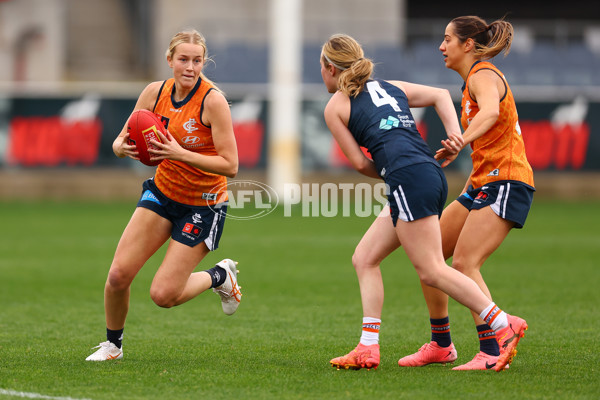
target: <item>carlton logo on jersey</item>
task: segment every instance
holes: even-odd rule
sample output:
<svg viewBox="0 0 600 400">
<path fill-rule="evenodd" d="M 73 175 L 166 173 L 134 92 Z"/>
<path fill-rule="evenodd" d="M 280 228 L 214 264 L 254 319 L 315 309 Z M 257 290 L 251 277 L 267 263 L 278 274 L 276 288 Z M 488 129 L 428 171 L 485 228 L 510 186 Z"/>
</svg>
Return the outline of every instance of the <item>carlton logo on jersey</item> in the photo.
<svg viewBox="0 0 600 400">
<path fill-rule="evenodd" d="M 183 124 L 183 127 L 185 131 L 189 134 L 190 134 L 199 129 L 195 126 L 197 123 L 197 122 L 194 118 L 190 118 L 187 122 Z"/>
</svg>

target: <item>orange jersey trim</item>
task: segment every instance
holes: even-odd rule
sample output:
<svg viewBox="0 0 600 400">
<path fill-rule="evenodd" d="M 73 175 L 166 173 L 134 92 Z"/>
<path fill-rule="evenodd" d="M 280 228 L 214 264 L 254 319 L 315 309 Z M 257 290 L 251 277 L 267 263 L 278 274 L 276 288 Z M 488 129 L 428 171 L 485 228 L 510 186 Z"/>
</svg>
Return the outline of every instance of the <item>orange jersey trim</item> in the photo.
<svg viewBox="0 0 600 400">
<path fill-rule="evenodd" d="M 499 69 L 489 62 L 477 62 L 472 67 L 466 80 L 461 103 L 461 123 L 464 130 L 468 128 L 471 121 L 479 111 L 477 102 L 471 98 L 469 90 L 469 80 L 474 74 L 483 69 L 490 69 L 501 77 L 507 90 L 500 102 L 498 119 L 489 131 L 471 143 L 473 170 L 470 178 L 474 188 L 480 187 L 487 183 L 498 181 L 510 180 L 522 182 L 534 188 L 533 172 L 526 156 L 524 143 L 519 124 L 515 101 L 511 90 L 504 76 Z"/>
<path fill-rule="evenodd" d="M 217 155 L 212 136 L 211 128 L 202 123 L 202 113 L 206 96 L 214 87 L 210 84 L 200 79 L 192 91 L 184 100 L 177 102 L 173 99 L 175 80 L 172 78 L 165 81 L 161 88 L 153 111 L 160 115 L 166 127 L 171 134 L 183 148 L 198 153 L 211 156 Z M 154 180 L 159 190 L 172 200 L 184 204 L 198 206 L 206 206 L 227 201 L 227 177 L 220 175 L 206 172 L 180 161 L 164 160 L 157 168 Z"/>
</svg>

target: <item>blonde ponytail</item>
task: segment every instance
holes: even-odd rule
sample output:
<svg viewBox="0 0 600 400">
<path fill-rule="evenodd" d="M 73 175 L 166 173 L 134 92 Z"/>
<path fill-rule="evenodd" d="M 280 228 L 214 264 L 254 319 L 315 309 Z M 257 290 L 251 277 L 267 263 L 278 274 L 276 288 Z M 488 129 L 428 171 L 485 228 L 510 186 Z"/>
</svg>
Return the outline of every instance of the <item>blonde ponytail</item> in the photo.
<svg viewBox="0 0 600 400">
<path fill-rule="evenodd" d="M 330 37 L 328 41 L 322 46 L 322 62 L 326 65 L 331 65 L 341 71 L 338 82 L 338 89 L 350 97 L 356 97 L 363 89 L 365 84 L 371 77 L 374 66 L 373 62 L 369 59 L 364 57 L 364 53 L 362 48 L 358 42 L 350 36 L 343 34 L 337 34 Z"/>
</svg>

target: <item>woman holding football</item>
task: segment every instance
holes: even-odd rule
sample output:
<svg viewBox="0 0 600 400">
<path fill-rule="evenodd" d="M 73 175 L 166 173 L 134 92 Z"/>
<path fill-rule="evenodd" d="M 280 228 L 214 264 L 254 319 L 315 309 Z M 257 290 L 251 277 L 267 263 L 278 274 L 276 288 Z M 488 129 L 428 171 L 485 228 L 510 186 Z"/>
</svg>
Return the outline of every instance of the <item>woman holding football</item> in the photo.
<svg viewBox="0 0 600 400">
<path fill-rule="evenodd" d="M 445 258 L 453 257 L 452 266 L 474 280 L 489 299 L 493 298 L 480 272 L 484 262 L 501 244 L 512 228 L 522 228 L 532 204 L 534 189 L 532 169 L 527 159 L 513 94 L 504 76 L 489 60 L 503 51 L 508 54 L 513 36 L 512 24 L 502 19 L 488 24 L 477 16 L 462 16 L 454 19 L 447 25 L 440 50 L 443 54 L 446 67 L 456 71 L 464 81 L 461 111 L 464 145 L 471 143 L 473 168 L 460 196 L 443 211 L 441 222 L 444 254 Z M 447 295 L 421 281 L 432 324 L 432 341 L 422 346 L 418 352 L 398 360 L 400 366 L 419 366 L 444 361 L 449 349 L 454 349 L 450 337 Z M 477 314 L 472 312 L 479 338 L 480 351 L 470 362 L 453 368 L 457 370 L 484 370 L 497 363 L 499 359 L 511 358 L 516 354 L 515 345 L 528 327 L 522 320 L 512 325 L 509 332 L 497 332 Z M 454 148 L 443 142 L 445 147 L 437 152 L 436 157 L 446 165 L 457 157 Z M 434 333 L 441 326 L 445 329 Z"/>
<path fill-rule="evenodd" d="M 457 153 L 464 144 L 451 98 L 446 90 L 399 81 L 372 80 L 373 62 L 364 56 L 361 46 L 352 38 L 346 35 L 334 35 L 323 45 L 320 62 L 323 81 L 329 92 L 333 94 L 324 111 L 325 120 L 333 136 L 354 168 L 366 176 L 383 179 L 387 183 L 389 204 L 369 228 L 356 248 L 352 261 L 358 277 L 363 309 L 363 329 L 359 344 L 349 354 L 330 360 L 331 366 L 348 369 L 376 368 L 380 363 L 379 333 L 384 295 L 380 266 L 381 261 L 402 244 L 421 280 L 430 286 L 438 288 L 475 312 L 497 331 L 508 331 L 519 318 L 507 314 L 496 306 L 472 279 L 450 267 L 444 261 L 439 220 L 447 195 L 447 184 L 440 167 L 416 127 L 409 107 L 434 106 L 449 136 L 445 143 L 448 154 Z M 501 371 L 510 360 L 506 358 L 498 361 L 497 369 Z M 367 158 L 359 147 L 366 147 L 373 158 Z M 450 356 L 456 358 L 456 350 Z"/>
<path fill-rule="evenodd" d="M 236 262 L 226 258 L 206 271 L 192 272 L 209 252 L 217 249 L 226 217 L 227 177 L 235 177 L 238 169 L 238 154 L 228 102 L 219 89 L 201 73 L 208 56 L 205 40 L 196 30 L 179 32 L 173 37 L 166 53 L 166 59 L 173 72 L 173 78 L 151 83 L 140 94 L 133 111 L 143 109 L 157 113 L 167 129 L 164 134 L 158 131 L 159 141 L 150 141 L 156 147 L 148 149 L 153 161 L 161 161 L 154 176 L 143 183 L 142 193 L 135 210 L 119 241 L 105 284 L 104 297 L 107 337 L 86 360 L 102 361 L 123 358 L 122 337 L 129 306 L 130 285 L 145 263 L 165 242 L 169 241 L 165 256 L 154 277 L 150 290 L 151 297 L 158 306 L 168 308 L 185 303 L 210 288 L 220 295 L 223 311 L 229 315 L 235 312 L 241 300 L 241 293 L 237 281 Z M 129 136 L 126 123 L 113 144 L 113 151 L 119 157 L 140 158 L 136 145 L 127 143 Z"/>
</svg>

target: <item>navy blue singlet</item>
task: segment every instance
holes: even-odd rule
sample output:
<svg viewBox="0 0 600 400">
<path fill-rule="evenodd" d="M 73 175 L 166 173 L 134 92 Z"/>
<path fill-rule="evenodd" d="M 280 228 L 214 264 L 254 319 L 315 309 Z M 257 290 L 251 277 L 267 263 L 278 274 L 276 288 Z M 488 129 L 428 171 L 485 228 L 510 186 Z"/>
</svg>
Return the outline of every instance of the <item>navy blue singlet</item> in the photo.
<svg viewBox="0 0 600 400">
<path fill-rule="evenodd" d="M 388 174 L 400 168 L 429 161 L 439 167 L 430 148 L 417 131 L 414 119 L 410 111 L 407 98 L 404 92 L 394 85 L 382 80 L 369 80 L 364 89 L 356 98 L 351 97 L 351 109 L 348 127 L 359 145 L 368 149 L 373 159 L 379 175 L 383 178 Z"/>
</svg>

